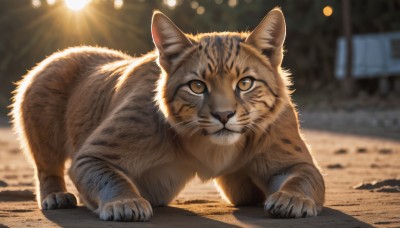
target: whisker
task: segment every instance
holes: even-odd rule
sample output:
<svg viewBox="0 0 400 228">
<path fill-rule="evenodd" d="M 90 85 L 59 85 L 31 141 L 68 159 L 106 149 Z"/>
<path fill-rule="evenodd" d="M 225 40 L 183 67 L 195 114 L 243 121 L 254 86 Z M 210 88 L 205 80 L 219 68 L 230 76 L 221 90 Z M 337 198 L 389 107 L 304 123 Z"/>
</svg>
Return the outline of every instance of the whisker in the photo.
<svg viewBox="0 0 400 228">
<path fill-rule="evenodd" d="M 209 127 L 216 126 L 216 124 L 200 124 L 200 126 L 204 127 L 202 126 L 206 127 Z"/>
<path fill-rule="evenodd" d="M 246 123 L 240 124 L 241 123 L 237 124 L 228 124 L 230 125 L 234 125 L 237 126 L 235 125 L 240 126 L 248 125 Z"/>
<path fill-rule="evenodd" d="M 201 130 L 199 129 L 201 128 L 195 128 L 191 131 L 193 132 L 190 134 L 190 138 L 191 137 L 196 133 Z"/>
<path fill-rule="evenodd" d="M 191 120 L 184 120 L 186 121 L 182 121 L 177 123 L 173 125 L 172 124 L 170 128 L 173 128 L 178 126 L 181 125 L 188 123 L 191 123 L 193 121 Z"/>
</svg>

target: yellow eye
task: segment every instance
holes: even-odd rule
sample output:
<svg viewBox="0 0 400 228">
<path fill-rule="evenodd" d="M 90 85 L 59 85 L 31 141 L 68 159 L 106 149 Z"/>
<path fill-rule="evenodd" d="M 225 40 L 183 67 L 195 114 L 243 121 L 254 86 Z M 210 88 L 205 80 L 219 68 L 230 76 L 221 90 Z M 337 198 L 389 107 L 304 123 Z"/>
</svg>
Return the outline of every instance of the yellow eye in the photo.
<svg viewBox="0 0 400 228">
<path fill-rule="evenodd" d="M 207 87 L 206 86 L 202 81 L 197 80 L 193 80 L 191 81 L 190 81 L 188 85 L 189 85 L 189 87 L 193 92 L 197 94 L 201 94 L 205 92 Z"/>
<path fill-rule="evenodd" d="M 238 89 L 242 91 L 246 91 L 250 89 L 253 86 L 254 80 L 252 77 L 246 77 L 242 79 L 238 82 L 237 87 Z"/>
</svg>

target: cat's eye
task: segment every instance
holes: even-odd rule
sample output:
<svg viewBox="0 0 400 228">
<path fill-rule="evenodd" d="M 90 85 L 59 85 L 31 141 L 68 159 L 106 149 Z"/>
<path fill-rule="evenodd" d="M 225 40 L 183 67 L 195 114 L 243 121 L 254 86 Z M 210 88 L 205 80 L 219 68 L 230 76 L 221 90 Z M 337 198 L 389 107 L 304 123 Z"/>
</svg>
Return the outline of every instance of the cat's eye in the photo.
<svg viewBox="0 0 400 228">
<path fill-rule="evenodd" d="M 197 80 L 193 80 L 188 83 L 190 89 L 196 94 L 201 94 L 205 92 L 207 88 L 205 84 L 204 83 L 204 82 Z"/>
<path fill-rule="evenodd" d="M 251 77 L 246 77 L 242 79 L 238 82 L 237 87 L 238 89 L 242 91 L 246 91 L 250 89 L 251 88 L 252 88 L 254 81 L 255 80 Z"/>
</svg>

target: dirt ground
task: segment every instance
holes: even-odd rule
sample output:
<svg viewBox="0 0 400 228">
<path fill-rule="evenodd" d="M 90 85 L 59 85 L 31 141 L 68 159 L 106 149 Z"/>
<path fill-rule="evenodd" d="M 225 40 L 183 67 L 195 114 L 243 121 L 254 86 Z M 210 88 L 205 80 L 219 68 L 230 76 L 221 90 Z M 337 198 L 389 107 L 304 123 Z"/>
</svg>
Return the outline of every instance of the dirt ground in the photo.
<svg viewBox="0 0 400 228">
<path fill-rule="evenodd" d="M 400 110 L 392 110 L 387 112 L 345 113 L 302 113 L 301 117 L 305 138 L 312 148 L 315 157 L 323 171 L 326 183 L 326 203 L 322 213 L 319 217 L 300 219 L 276 219 L 267 217 L 264 213 L 262 207 L 251 207 L 235 208 L 225 203 L 220 197 L 212 182 L 202 183 L 197 180 L 192 181 L 169 207 L 155 208 L 153 218 L 150 222 L 133 224 L 100 221 L 96 216 L 82 205 L 77 209 L 72 209 L 45 211 L 38 210 L 34 197 L 33 171 L 18 148 L 15 138 L 8 126 L 0 127 L 0 227 L 161 227 L 348 227 L 400 227 Z M 76 192 L 69 180 L 68 187 L 72 192 Z"/>
</svg>

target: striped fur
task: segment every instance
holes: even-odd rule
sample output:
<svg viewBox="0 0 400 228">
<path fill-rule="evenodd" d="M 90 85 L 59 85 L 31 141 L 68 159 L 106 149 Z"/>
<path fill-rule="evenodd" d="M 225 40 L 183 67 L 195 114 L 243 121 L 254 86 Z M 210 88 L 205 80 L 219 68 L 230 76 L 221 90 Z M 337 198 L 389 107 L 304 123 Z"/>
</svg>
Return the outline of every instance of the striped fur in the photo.
<svg viewBox="0 0 400 228">
<path fill-rule="evenodd" d="M 34 164 L 38 184 L 37 191 L 39 207 L 43 209 L 69 208 L 77 205 L 75 196 L 67 192 L 64 181 L 64 164 L 68 157 L 72 159 L 69 173 L 85 204 L 104 220 L 127 221 L 148 221 L 153 214 L 152 207 L 168 205 L 196 174 L 203 180 L 213 179 L 224 197 L 233 205 L 241 205 L 265 203 L 265 210 L 274 216 L 285 217 L 315 216 L 321 211 L 324 199 L 324 182 L 300 133 L 296 112 L 290 100 L 287 77 L 281 68 L 283 42 L 285 35 L 285 25 L 282 13 L 279 9 L 273 9 L 252 33 L 212 33 L 193 36 L 184 34 L 165 16 L 158 12 L 153 15 L 152 30 L 153 39 L 157 50 L 139 58 L 134 58 L 119 52 L 101 48 L 85 47 L 71 48 L 54 54 L 39 64 L 22 79 L 15 93 L 12 115 L 14 126 L 24 151 Z M 200 90 L 192 90 L 193 79 L 198 85 Z M 239 84 L 252 85 L 241 91 Z"/>
</svg>

